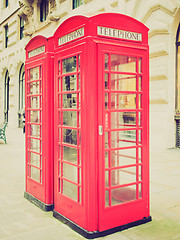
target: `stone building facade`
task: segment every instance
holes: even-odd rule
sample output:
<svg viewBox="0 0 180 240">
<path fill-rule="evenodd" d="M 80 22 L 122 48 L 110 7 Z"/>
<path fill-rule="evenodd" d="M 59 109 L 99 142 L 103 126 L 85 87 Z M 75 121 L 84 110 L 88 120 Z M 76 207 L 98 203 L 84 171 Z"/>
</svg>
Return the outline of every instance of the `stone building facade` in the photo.
<svg viewBox="0 0 180 240">
<path fill-rule="evenodd" d="M 16 127 L 21 126 L 20 116 L 24 106 L 24 75 L 25 47 L 31 38 L 37 35 L 42 35 L 46 37 L 53 35 L 58 26 L 66 19 L 74 15 L 86 15 L 97 14 L 103 12 L 115 12 L 125 14 L 137 19 L 146 25 L 149 29 L 150 61 L 150 132 L 151 146 L 159 148 L 172 148 L 179 144 L 180 127 L 178 103 L 179 99 L 178 81 L 180 83 L 180 64 L 178 58 L 180 63 L 180 49 L 177 55 L 180 38 L 177 37 L 180 20 L 180 0 L 109 0 L 107 1 L 101 0 L 8 0 L 2 0 L 0 4 L 0 123 L 8 119 L 9 126 Z"/>
</svg>

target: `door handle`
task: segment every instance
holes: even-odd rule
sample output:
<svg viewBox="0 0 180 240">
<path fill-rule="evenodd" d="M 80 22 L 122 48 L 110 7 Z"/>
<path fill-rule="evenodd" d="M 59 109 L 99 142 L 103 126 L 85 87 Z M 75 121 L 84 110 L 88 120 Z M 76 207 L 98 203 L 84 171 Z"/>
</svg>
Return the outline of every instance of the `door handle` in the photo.
<svg viewBox="0 0 180 240">
<path fill-rule="evenodd" d="M 103 134 L 103 126 L 101 125 L 99 125 L 99 135 L 102 136 Z"/>
</svg>

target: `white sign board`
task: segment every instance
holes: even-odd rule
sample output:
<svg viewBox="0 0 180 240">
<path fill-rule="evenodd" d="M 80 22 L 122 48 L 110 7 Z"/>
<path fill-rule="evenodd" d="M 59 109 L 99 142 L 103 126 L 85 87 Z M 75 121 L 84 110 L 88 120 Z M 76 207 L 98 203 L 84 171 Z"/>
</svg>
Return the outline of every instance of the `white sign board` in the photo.
<svg viewBox="0 0 180 240">
<path fill-rule="evenodd" d="M 84 36 L 84 27 L 83 27 L 79 29 L 77 29 L 77 30 L 70 33 L 59 38 L 58 41 L 58 45 L 61 45 L 71 41 L 79 38 Z"/>
<path fill-rule="evenodd" d="M 99 26 L 97 26 L 97 34 L 100 36 L 105 36 L 119 39 L 123 39 L 135 41 L 142 41 L 142 34 L 140 33 L 133 32 L 121 30 L 110 28 Z"/>
</svg>

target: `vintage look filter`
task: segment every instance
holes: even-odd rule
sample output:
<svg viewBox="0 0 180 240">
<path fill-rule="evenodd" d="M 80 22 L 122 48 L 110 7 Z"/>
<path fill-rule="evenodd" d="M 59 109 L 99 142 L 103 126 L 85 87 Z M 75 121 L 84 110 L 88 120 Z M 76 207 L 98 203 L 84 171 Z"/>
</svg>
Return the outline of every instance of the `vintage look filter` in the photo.
<svg viewBox="0 0 180 240">
<path fill-rule="evenodd" d="M 133 226 L 151 221 L 149 210 L 149 61 L 148 28 L 136 20 L 125 15 L 110 13 L 106 13 L 89 17 L 79 16 L 71 17 L 61 24 L 52 37 L 46 40 L 46 44 L 38 42 L 37 47 L 32 49 L 33 39 L 26 48 L 27 54 L 26 71 L 27 121 L 26 125 L 30 132 L 35 128 L 41 129 L 43 135 L 33 136 L 31 132 L 26 133 L 27 149 L 27 192 L 46 204 L 49 196 L 54 196 L 53 202 L 54 206 L 53 215 L 64 222 L 87 238 L 94 238 Z M 36 98 L 40 96 L 40 101 L 36 103 L 36 108 L 30 106 L 32 96 Z M 48 147 L 54 145 L 54 155 L 48 153 L 52 153 L 52 149 L 47 153 Z M 34 160 L 34 154 L 43 160 L 38 162 Z M 36 112 L 38 122 L 33 118 Z M 54 114 L 51 108 L 54 104 Z M 54 165 L 54 172 L 52 168 L 52 161 Z M 37 146 L 36 150 L 30 147 Z M 54 76 L 51 72 L 54 68 Z M 41 192 L 44 198 L 40 198 Z M 39 38 L 35 37 L 34 42 Z"/>
</svg>

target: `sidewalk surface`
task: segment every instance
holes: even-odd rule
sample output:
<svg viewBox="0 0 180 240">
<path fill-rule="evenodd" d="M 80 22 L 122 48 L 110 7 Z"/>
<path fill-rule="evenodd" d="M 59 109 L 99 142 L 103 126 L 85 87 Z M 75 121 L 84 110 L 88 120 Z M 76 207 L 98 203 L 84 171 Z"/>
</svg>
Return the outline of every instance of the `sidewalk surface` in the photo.
<svg viewBox="0 0 180 240">
<path fill-rule="evenodd" d="M 24 152 L 24 134 L 22 134 L 22 129 L 13 129 L 7 128 L 7 145 L 0 139 L 0 239 L 11 240 L 80 240 L 84 238 L 56 219 L 52 216 L 52 212 L 45 212 L 40 209 L 25 199 L 24 198 L 24 171 L 25 167 Z M 151 152 L 150 168 L 151 174 L 151 215 L 154 221 L 136 227 L 101 238 L 99 239 L 108 240 L 180 240 L 180 149 L 172 149 L 163 151 L 153 150 Z"/>
</svg>

